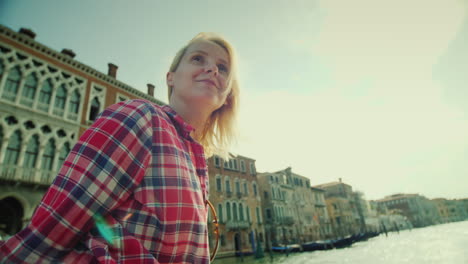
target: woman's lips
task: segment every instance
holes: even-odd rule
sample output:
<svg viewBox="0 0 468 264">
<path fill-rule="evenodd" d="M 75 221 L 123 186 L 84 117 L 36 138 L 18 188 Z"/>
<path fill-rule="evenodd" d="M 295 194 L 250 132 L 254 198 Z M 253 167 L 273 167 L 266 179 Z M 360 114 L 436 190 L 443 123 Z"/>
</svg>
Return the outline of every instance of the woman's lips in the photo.
<svg viewBox="0 0 468 264">
<path fill-rule="evenodd" d="M 215 87 L 216 87 L 216 85 L 214 81 L 210 80 L 202 80 L 198 82 L 203 82 Z"/>
</svg>

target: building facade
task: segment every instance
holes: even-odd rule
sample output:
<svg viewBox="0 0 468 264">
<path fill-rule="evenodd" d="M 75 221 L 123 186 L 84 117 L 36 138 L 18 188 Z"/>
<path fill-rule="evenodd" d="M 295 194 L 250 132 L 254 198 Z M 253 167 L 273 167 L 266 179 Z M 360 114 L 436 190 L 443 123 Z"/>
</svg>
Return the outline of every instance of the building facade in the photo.
<svg viewBox="0 0 468 264">
<path fill-rule="evenodd" d="M 441 222 L 441 218 L 438 210 L 437 209 L 436 205 L 425 197 L 417 194 L 395 194 L 386 197 L 382 199 L 376 201 L 380 205 L 386 208 L 390 211 L 397 211 L 408 219 L 414 227 L 422 227 L 439 223 Z"/>
<path fill-rule="evenodd" d="M 58 52 L 34 40 L 35 33 L 27 29 L 21 29 L 17 32 L 0 25 L 0 210 L 3 214 L 0 218 L 0 232 L 11 235 L 19 231 L 30 218 L 45 191 L 51 183 L 69 152 L 80 136 L 89 126 L 100 112 L 110 105 L 120 101 L 136 98 L 143 98 L 159 104 L 164 104 L 152 96 L 154 86 L 148 85 L 149 94 L 145 94 L 134 88 L 117 80 L 117 66 L 110 63 L 108 73 L 104 74 L 74 59 L 75 55 L 71 50 L 66 49 Z"/>
<path fill-rule="evenodd" d="M 325 195 L 328 212 L 335 236 L 338 237 L 342 237 L 358 233 L 365 227 L 364 210 L 363 202 L 361 196 L 354 193 L 351 186 L 344 183 L 339 178 L 339 181 L 313 186 L 325 190 Z"/>
<path fill-rule="evenodd" d="M 220 241 L 218 254 L 227 256 L 255 252 L 258 245 L 265 241 L 264 221 L 261 212 L 261 196 L 254 159 L 238 155 L 237 156 L 231 155 L 230 160 L 224 160 L 218 156 L 214 156 L 208 159 L 208 164 L 210 188 L 210 201 L 216 209 L 219 221 L 219 227 Z M 214 244 L 214 236 L 210 236 L 210 241 L 212 247 Z M 214 228 L 210 225 L 210 229 Z"/>
</svg>

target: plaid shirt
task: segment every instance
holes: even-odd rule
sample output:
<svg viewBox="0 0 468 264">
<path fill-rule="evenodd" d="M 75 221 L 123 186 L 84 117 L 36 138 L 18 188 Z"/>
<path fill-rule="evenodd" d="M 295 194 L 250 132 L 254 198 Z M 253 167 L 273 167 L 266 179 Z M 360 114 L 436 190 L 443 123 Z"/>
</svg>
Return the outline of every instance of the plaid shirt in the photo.
<svg viewBox="0 0 468 264">
<path fill-rule="evenodd" d="M 145 100 L 132 100 L 113 105 L 104 111 L 89 129 L 85 131 L 66 159 L 62 168 L 40 203 L 27 227 L 0 245 L 0 263 L 193 263 L 209 263 L 206 201 L 208 186 L 207 168 L 202 146 L 193 140 L 189 134 L 194 129 L 168 106 L 161 107 Z M 106 223 L 104 227 L 96 223 Z"/>
</svg>

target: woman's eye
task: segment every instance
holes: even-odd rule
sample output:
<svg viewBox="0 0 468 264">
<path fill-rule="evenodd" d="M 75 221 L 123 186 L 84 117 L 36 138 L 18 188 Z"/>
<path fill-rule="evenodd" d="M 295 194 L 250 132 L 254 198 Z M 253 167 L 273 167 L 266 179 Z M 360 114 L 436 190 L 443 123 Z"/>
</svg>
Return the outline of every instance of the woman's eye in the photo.
<svg viewBox="0 0 468 264">
<path fill-rule="evenodd" d="M 228 68 L 223 64 L 219 64 L 218 67 L 219 71 L 222 72 L 227 73 L 228 72 Z"/>
<path fill-rule="evenodd" d="M 203 60 L 203 56 L 199 55 L 196 55 L 192 57 L 192 61 L 198 62 L 202 62 Z"/>
</svg>

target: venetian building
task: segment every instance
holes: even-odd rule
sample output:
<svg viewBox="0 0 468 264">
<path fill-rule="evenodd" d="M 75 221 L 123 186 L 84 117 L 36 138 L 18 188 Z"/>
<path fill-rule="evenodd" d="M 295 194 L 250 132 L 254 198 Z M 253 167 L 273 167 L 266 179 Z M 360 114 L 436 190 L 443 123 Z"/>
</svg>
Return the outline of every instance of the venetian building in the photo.
<svg viewBox="0 0 468 264">
<path fill-rule="evenodd" d="M 442 219 L 436 205 L 425 197 L 418 194 L 404 194 L 401 193 L 397 194 L 391 195 L 376 201 L 380 205 L 385 207 L 389 210 L 397 210 L 409 220 L 414 227 L 422 227 L 438 223 L 440 223 Z"/>
<path fill-rule="evenodd" d="M 216 155 L 208 159 L 208 166 L 210 187 L 209 190 L 209 199 L 216 210 L 219 223 L 219 245 L 218 256 L 230 256 L 242 254 L 249 254 L 256 251 L 259 244 L 261 246 L 265 239 L 264 222 L 261 212 L 261 199 L 255 163 L 255 160 L 244 156 L 231 154 L 229 160 L 224 160 Z M 215 237 L 213 233 L 210 237 L 210 247 L 214 247 Z M 208 228 L 213 232 L 212 223 Z M 210 214 L 210 223 L 213 219 Z"/>
<path fill-rule="evenodd" d="M 76 55 L 72 50 L 63 49 L 60 53 L 34 40 L 36 35 L 32 30 L 22 28 L 17 32 L 0 25 L 0 213 L 0 232 L 9 235 L 16 233 L 28 222 L 36 206 L 51 183 L 69 152 L 79 137 L 93 121 L 100 112 L 110 105 L 123 100 L 138 98 L 146 99 L 158 104 L 164 104 L 153 97 L 154 85 L 148 84 L 148 95 L 117 80 L 117 66 L 109 62 L 108 73 L 104 74 L 74 59 Z"/>
<path fill-rule="evenodd" d="M 313 217 L 314 221 L 318 224 L 314 226 L 313 235 L 314 240 L 321 240 L 331 238 L 333 234 L 330 218 L 327 209 L 325 199 L 325 190 L 318 188 L 310 187 L 311 195 L 311 199 L 313 204 L 314 210 Z"/>
<path fill-rule="evenodd" d="M 290 167 L 276 172 L 260 173 L 259 178 L 262 194 L 262 202 L 263 212 L 266 223 L 265 227 L 268 243 L 268 247 L 284 244 L 298 243 L 312 240 L 318 237 L 319 231 L 319 222 L 315 210 L 315 201 L 310 188 L 310 180 L 306 177 L 293 173 Z"/>
<path fill-rule="evenodd" d="M 362 224 L 366 220 L 362 219 L 363 215 L 359 213 L 358 207 L 356 203 L 356 197 L 352 190 L 351 186 L 342 182 L 340 177 L 339 182 L 334 182 L 313 186 L 322 189 L 326 191 L 325 195 L 328 213 L 330 218 L 335 236 L 340 237 L 355 234 L 360 232 Z"/>
</svg>

